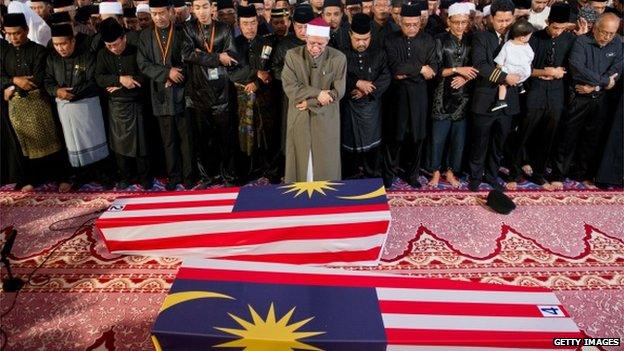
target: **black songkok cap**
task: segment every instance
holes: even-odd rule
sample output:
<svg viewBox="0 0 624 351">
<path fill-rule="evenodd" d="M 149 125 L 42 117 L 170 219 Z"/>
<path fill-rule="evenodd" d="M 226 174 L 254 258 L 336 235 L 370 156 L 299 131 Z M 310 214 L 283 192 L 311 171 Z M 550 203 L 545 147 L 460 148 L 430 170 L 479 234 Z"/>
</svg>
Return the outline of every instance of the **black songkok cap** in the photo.
<svg viewBox="0 0 624 351">
<path fill-rule="evenodd" d="M 421 11 L 420 6 L 416 5 L 403 4 L 402 6 L 400 15 L 403 17 L 417 17 L 421 16 Z"/>
<path fill-rule="evenodd" d="M 71 23 L 71 18 L 68 12 L 60 12 L 56 13 L 52 13 L 50 16 L 50 23 L 53 24 Z"/>
<path fill-rule="evenodd" d="M 106 20 L 102 21 L 99 27 L 99 30 L 101 34 L 102 40 L 106 43 L 111 43 L 117 40 L 125 34 L 124 28 L 121 26 L 115 18 L 107 18 Z"/>
<path fill-rule="evenodd" d="M 239 18 L 250 18 L 257 17 L 257 12 L 255 6 L 251 5 L 249 6 L 243 6 L 239 5 L 238 8 L 237 13 Z"/>
<path fill-rule="evenodd" d="M 358 13 L 353 16 L 351 26 L 351 31 L 357 34 L 368 34 L 371 30 L 371 25 L 370 16 L 362 13 Z"/>
<path fill-rule="evenodd" d="M 78 8 L 76 11 L 75 17 L 75 21 L 84 24 L 89 19 L 91 15 L 93 10 L 92 10 L 91 6 L 93 6 L 97 7 L 97 5 L 88 5 Z"/>
<path fill-rule="evenodd" d="M 231 0 L 218 0 L 217 3 L 217 10 L 228 9 L 234 9 L 233 1 Z"/>
<path fill-rule="evenodd" d="M 73 27 L 69 24 L 57 24 L 51 26 L 51 37 L 72 37 L 74 36 Z"/>
<path fill-rule="evenodd" d="M 289 16 L 289 10 L 286 8 L 281 8 L 279 9 L 272 9 L 271 12 L 271 17 L 273 17 L 277 18 Z"/>
<path fill-rule="evenodd" d="M 306 24 L 311 21 L 315 18 L 315 15 L 311 6 L 312 5 L 306 4 L 302 4 L 297 6 L 294 10 L 293 17 L 293 21 L 302 24 Z"/>
<path fill-rule="evenodd" d="M 123 17 L 126 18 L 136 18 L 136 8 L 134 7 L 130 7 L 128 8 L 124 8 L 123 11 Z"/>
<path fill-rule="evenodd" d="M 391 6 L 394 7 L 402 7 L 403 4 L 403 0 L 392 0 L 391 2 Z"/>
<path fill-rule="evenodd" d="M 457 2 L 456 0 L 442 0 L 439 7 L 440 9 L 444 9 L 448 10 L 451 5 Z"/>
<path fill-rule="evenodd" d="M 170 1 L 168 0 L 149 0 L 149 7 L 151 8 L 155 8 L 170 7 L 171 5 Z"/>
<path fill-rule="evenodd" d="M 355 5 L 362 5 L 362 0 L 346 0 L 346 6 Z"/>
<path fill-rule="evenodd" d="M 330 7 L 342 7 L 342 3 L 341 0 L 325 0 L 323 4 L 323 8 Z"/>
<path fill-rule="evenodd" d="M 27 25 L 25 17 L 23 13 L 12 13 L 10 14 L 6 14 L 3 18 L 3 23 L 5 27 L 27 27 Z"/>
<path fill-rule="evenodd" d="M 493 190 L 488 193 L 486 205 L 496 212 L 502 214 L 508 214 L 516 208 L 516 206 L 512 200 L 502 192 L 498 190 Z"/>
<path fill-rule="evenodd" d="M 569 22 L 570 16 L 570 5 L 566 3 L 557 2 L 552 5 L 550 11 L 548 18 L 548 23 L 565 23 Z"/>
<path fill-rule="evenodd" d="M 249 4 L 259 3 L 263 4 L 264 3 L 263 0 L 249 0 L 248 3 Z"/>
<path fill-rule="evenodd" d="M 53 0 L 53 8 L 60 8 L 75 5 L 73 0 Z"/>
<path fill-rule="evenodd" d="M 187 6 L 185 0 L 172 0 L 172 2 L 173 6 L 177 8 Z"/>
</svg>

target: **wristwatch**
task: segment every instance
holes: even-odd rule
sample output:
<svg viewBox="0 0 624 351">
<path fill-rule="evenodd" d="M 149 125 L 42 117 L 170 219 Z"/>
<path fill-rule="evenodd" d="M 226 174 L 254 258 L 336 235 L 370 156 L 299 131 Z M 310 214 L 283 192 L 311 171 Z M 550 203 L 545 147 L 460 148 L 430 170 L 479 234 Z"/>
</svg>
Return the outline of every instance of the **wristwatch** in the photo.
<svg viewBox="0 0 624 351">
<path fill-rule="evenodd" d="M 597 92 L 599 92 L 601 90 L 600 86 L 596 86 L 594 90 Z"/>
<path fill-rule="evenodd" d="M 452 73 L 457 73 L 457 68 L 455 67 L 452 68 Z"/>
</svg>

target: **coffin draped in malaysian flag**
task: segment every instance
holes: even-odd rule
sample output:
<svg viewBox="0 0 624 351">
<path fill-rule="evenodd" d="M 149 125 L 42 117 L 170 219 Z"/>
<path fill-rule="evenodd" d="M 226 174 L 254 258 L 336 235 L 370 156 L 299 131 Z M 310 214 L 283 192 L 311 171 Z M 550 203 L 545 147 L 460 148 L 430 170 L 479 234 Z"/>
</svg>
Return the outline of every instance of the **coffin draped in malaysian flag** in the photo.
<svg viewBox="0 0 624 351">
<path fill-rule="evenodd" d="M 295 265 L 195 259 L 188 259 L 182 265 L 152 329 L 152 339 L 158 351 L 183 350 L 187 351 L 202 350 L 288 351 L 301 350 L 352 351 L 430 351 L 445 350 L 498 351 L 516 349 L 553 349 L 553 337 L 582 337 L 581 333 L 553 292 L 546 289 L 418 278 L 406 276 Z"/>
<path fill-rule="evenodd" d="M 390 220 L 389 208 L 384 187 L 379 179 L 334 182 L 322 181 L 271 186 L 230 188 L 202 191 L 163 193 L 117 199 L 95 223 L 102 236 L 108 249 L 111 253 L 151 256 L 162 256 L 220 258 L 251 261 L 280 262 L 298 264 L 376 264 L 386 237 Z"/>
</svg>

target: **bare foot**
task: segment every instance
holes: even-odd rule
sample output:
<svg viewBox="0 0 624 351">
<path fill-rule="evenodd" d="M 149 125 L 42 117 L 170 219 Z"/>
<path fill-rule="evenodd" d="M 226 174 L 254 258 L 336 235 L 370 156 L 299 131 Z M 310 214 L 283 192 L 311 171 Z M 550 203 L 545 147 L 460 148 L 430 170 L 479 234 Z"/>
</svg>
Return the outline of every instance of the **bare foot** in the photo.
<svg viewBox="0 0 624 351">
<path fill-rule="evenodd" d="M 524 173 L 528 176 L 532 176 L 533 174 L 533 170 L 531 166 L 532 165 L 526 165 L 522 166 L 522 169 Z"/>
<path fill-rule="evenodd" d="M 547 182 L 541 185 L 542 189 L 549 191 L 557 190 L 553 184 Z"/>
<path fill-rule="evenodd" d="M 26 185 L 21 188 L 21 192 L 33 192 L 34 190 L 34 189 L 33 185 L 29 184 Z"/>
<path fill-rule="evenodd" d="M 65 193 L 70 191 L 72 186 L 70 183 L 65 182 L 61 182 L 59 185 L 58 191 L 61 193 Z"/>
<path fill-rule="evenodd" d="M 587 180 L 585 181 L 583 181 L 582 184 L 588 189 L 594 190 L 599 188 L 591 181 Z"/>
<path fill-rule="evenodd" d="M 508 182 L 506 185 L 506 189 L 512 191 L 516 190 L 517 188 L 517 182 L 515 182 L 511 181 L 513 182 Z"/>
<path fill-rule="evenodd" d="M 429 181 L 428 186 L 434 188 L 438 186 L 440 179 L 440 173 L 439 171 L 435 171 L 433 174 L 432 179 Z"/>
<path fill-rule="evenodd" d="M 451 184 L 453 188 L 460 188 L 461 186 L 461 182 L 456 178 L 451 170 L 448 170 L 445 175 L 447 181 Z"/>
<path fill-rule="evenodd" d="M 563 190 L 564 186 L 563 182 L 555 181 L 554 181 L 549 184 L 551 185 L 553 190 Z"/>
</svg>

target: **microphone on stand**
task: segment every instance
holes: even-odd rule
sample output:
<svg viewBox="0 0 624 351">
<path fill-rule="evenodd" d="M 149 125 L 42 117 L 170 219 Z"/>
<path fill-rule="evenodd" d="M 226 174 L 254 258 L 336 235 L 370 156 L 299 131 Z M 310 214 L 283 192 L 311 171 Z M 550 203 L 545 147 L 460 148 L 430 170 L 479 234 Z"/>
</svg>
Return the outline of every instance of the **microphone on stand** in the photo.
<svg viewBox="0 0 624 351">
<path fill-rule="evenodd" d="M 0 262 L 3 263 L 6 268 L 7 272 L 7 278 L 2 280 L 3 288 L 2 286 L 3 291 L 8 292 L 17 292 L 24 286 L 25 282 L 21 279 L 17 277 L 13 276 L 8 257 L 14 244 L 17 233 L 16 229 L 12 229 L 10 233 L 7 235 L 7 239 L 0 253 Z"/>
</svg>

